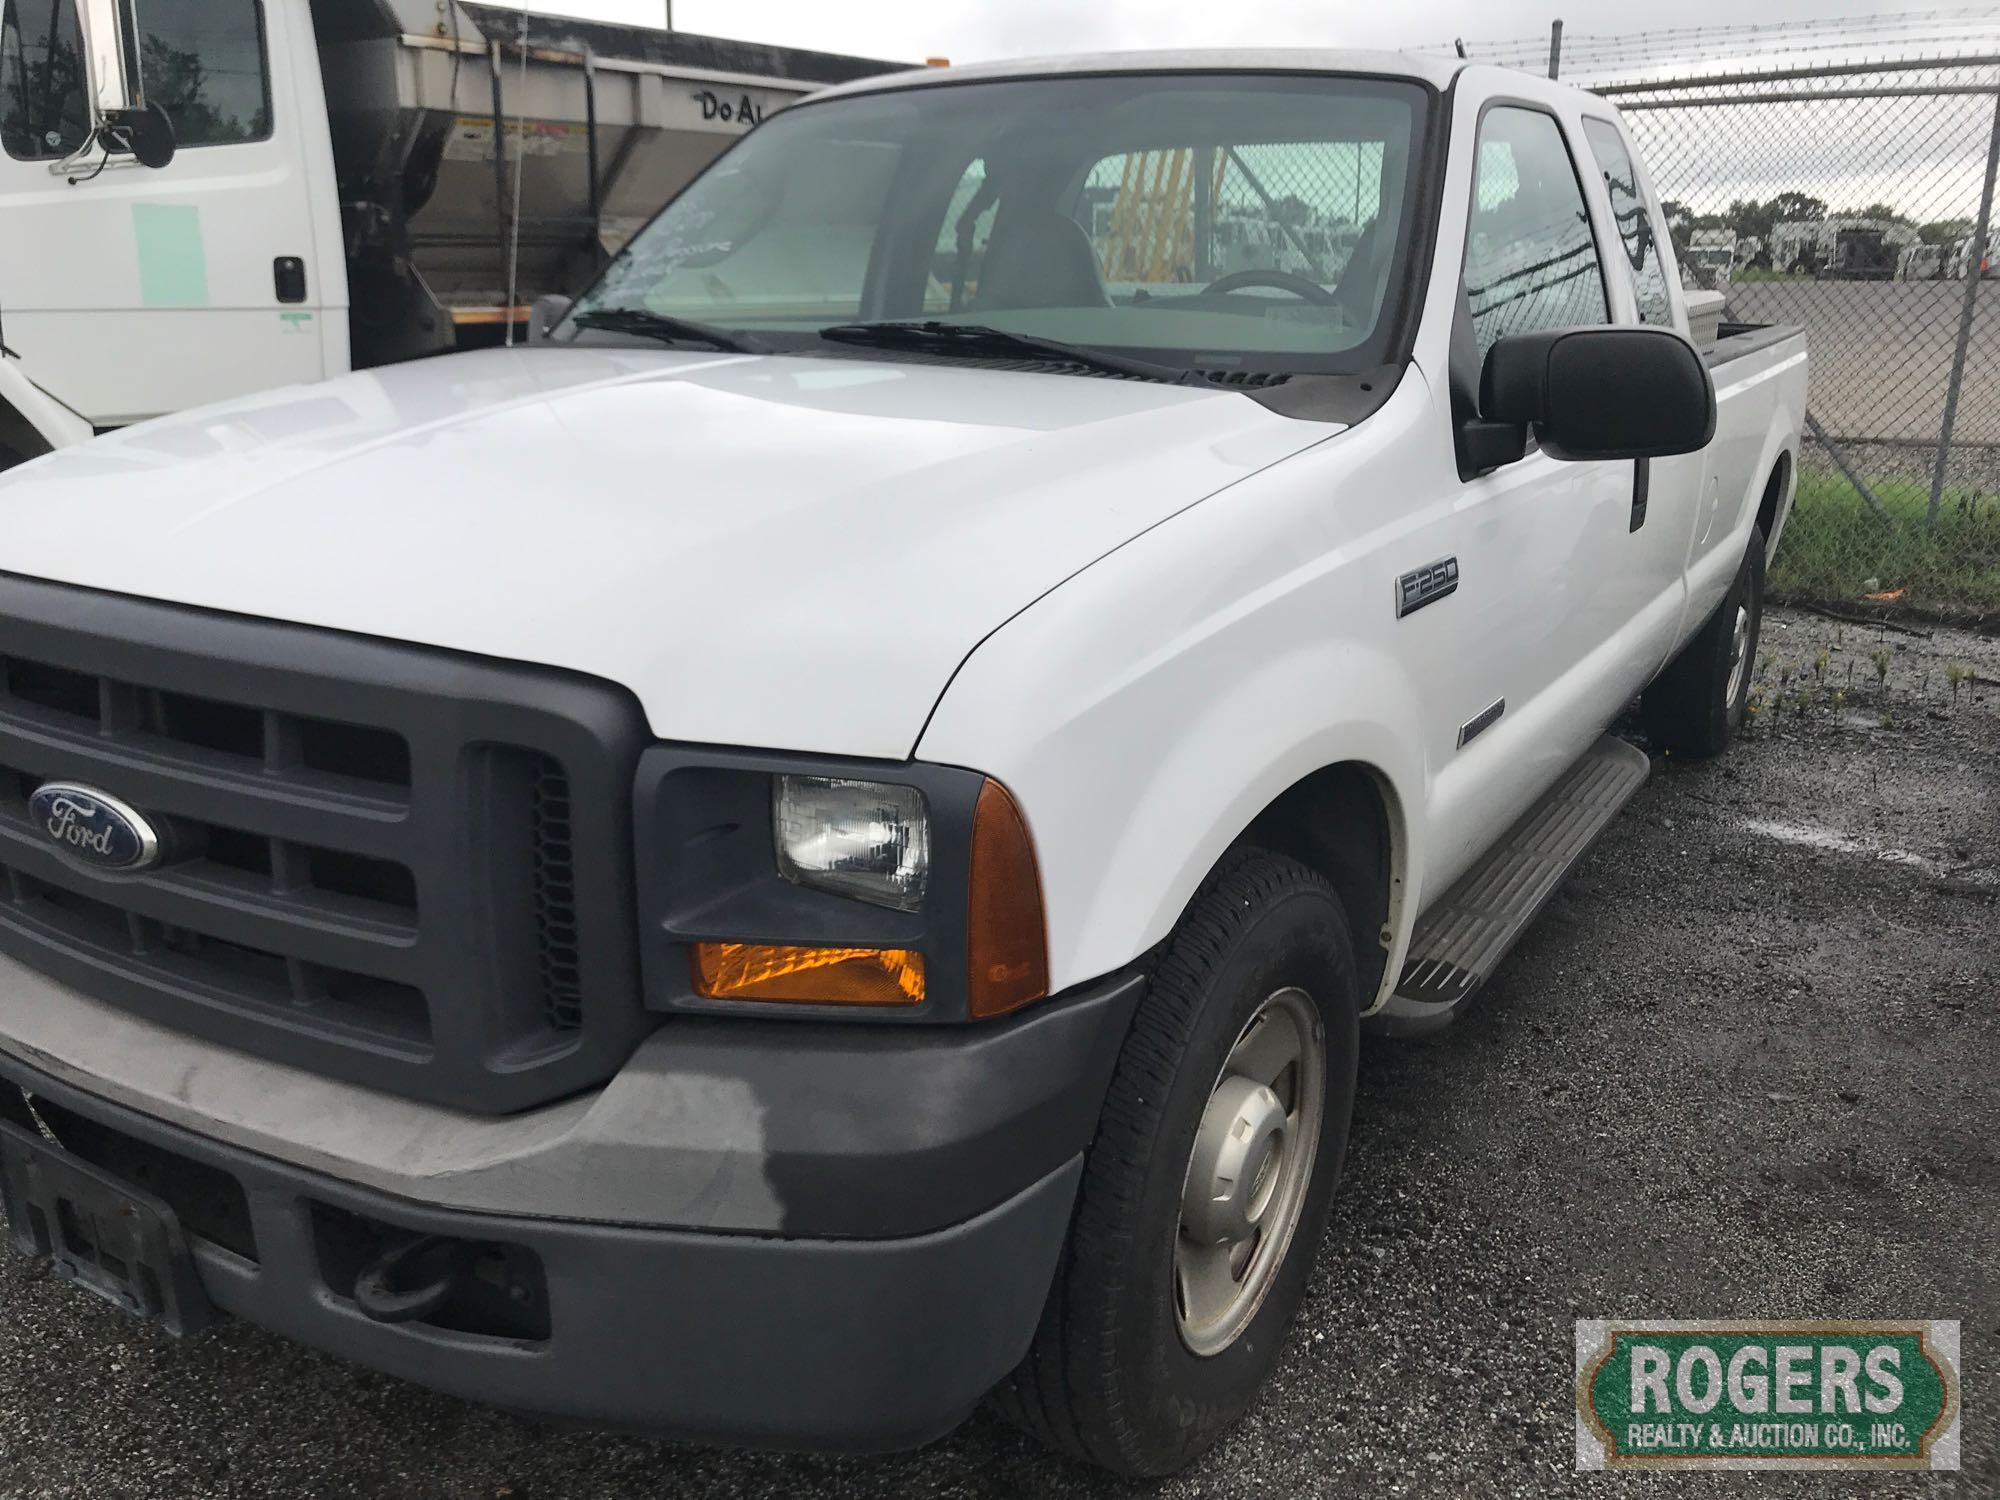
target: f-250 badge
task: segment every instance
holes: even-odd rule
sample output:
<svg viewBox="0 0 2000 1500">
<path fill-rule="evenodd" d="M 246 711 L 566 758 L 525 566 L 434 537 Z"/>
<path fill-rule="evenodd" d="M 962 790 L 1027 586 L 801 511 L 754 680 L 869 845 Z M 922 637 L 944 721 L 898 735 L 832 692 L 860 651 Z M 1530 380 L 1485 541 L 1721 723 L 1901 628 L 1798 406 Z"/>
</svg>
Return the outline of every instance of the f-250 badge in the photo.
<svg viewBox="0 0 2000 1500">
<path fill-rule="evenodd" d="M 1406 616 L 1456 592 L 1459 581 L 1459 564 L 1456 557 L 1451 557 L 1403 575 L 1397 583 L 1396 606 L 1398 618 Z"/>
</svg>

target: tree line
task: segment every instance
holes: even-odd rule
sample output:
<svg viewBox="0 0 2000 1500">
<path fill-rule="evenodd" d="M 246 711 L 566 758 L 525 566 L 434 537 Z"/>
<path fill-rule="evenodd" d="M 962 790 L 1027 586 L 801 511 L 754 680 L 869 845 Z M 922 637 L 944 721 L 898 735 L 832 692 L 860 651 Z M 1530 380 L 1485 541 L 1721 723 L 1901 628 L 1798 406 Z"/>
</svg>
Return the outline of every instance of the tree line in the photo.
<svg viewBox="0 0 2000 1500">
<path fill-rule="evenodd" d="M 1691 230 L 1731 229 L 1738 238 L 1757 238 L 1768 245 L 1776 224 L 1787 222 L 1822 222 L 1828 219 L 1865 219 L 1912 225 L 1922 244 L 1950 246 L 1965 238 L 1974 229 L 1973 220 L 1960 218 L 1919 223 L 1889 204 L 1878 202 L 1830 213 L 1827 201 L 1803 192 L 1780 193 L 1768 200 L 1736 199 L 1720 213 L 1698 214 L 1679 201 L 1669 200 L 1661 203 L 1661 211 L 1676 242 L 1684 245 Z"/>
</svg>

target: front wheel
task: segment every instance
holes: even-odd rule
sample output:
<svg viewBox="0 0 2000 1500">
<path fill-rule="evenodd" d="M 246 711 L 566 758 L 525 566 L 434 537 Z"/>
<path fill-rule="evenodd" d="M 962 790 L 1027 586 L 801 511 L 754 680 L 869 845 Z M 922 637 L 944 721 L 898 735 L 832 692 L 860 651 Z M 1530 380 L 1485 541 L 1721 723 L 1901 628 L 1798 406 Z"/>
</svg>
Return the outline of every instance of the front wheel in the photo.
<svg viewBox="0 0 2000 1500">
<path fill-rule="evenodd" d="M 1193 1460 L 1242 1415 L 1272 1368 L 1300 1302 L 1344 1155 L 1354 1096 L 1359 1003 L 1352 939 L 1339 899 L 1322 877 L 1290 859 L 1252 849 L 1233 856 L 1190 905 L 1171 938 L 1121 1054 L 1096 1140 L 1090 1149 L 1070 1237 L 1031 1353 L 995 1397 L 1003 1413 L 1062 1451 L 1133 1478 L 1171 1473 Z"/>
<path fill-rule="evenodd" d="M 1749 547 L 1729 592 L 1716 613 L 1642 696 L 1642 714 L 1649 738 L 1660 749 L 1695 758 L 1715 757 L 1730 745 L 1746 719 L 1750 683 L 1760 637 L 1765 579 L 1765 540 L 1760 529 L 1752 527 Z"/>
</svg>

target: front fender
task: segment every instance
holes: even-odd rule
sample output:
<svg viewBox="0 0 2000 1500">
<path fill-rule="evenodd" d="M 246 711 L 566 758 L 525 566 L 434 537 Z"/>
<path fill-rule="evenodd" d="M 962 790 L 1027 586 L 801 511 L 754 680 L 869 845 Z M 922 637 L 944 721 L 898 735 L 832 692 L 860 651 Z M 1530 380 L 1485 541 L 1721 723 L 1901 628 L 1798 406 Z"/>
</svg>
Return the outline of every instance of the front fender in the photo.
<svg viewBox="0 0 2000 1500">
<path fill-rule="evenodd" d="M 1060 989 L 1124 966 L 1165 938 L 1206 874 L 1259 814 L 1299 780 L 1331 764 L 1358 763 L 1375 775 L 1389 805 L 1394 849 L 1388 974 L 1396 973 L 1411 918 L 1404 895 L 1421 889 L 1425 772 L 1418 688 L 1390 649 L 1394 615 L 1365 550 L 1334 547 L 1302 558 L 1300 541 L 1324 523 L 1325 491 L 1284 477 L 1290 463 L 1176 517 L 1075 578 L 1002 628 L 972 655 L 946 692 L 917 748 L 921 759 L 975 767 L 1002 780 L 1020 801 L 1033 832 L 1047 901 L 1052 981 Z"/>
</svg>

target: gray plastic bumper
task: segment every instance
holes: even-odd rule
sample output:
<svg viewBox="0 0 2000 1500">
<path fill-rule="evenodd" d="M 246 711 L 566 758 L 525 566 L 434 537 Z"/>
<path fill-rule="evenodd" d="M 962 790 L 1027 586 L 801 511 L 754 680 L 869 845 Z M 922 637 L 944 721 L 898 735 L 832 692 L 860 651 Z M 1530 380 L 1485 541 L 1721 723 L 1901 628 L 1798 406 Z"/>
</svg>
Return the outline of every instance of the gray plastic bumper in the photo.
<svg viewBox="0 0 2000 1500">
<path fill-rule="evenodd" d="M 604 1088 L 519 1115 L 477 1116 L 385 1094 L 239 1052 L 138 1017 L 0 957 L 0 1071 L 12 1057 L 89 1095 L 218 1143 L 389 1196 L 462 1212 L 814 1238 L 884 1238 L 929 1233 L 973 1218 L 1054 1171 L 1089 1145 L 1143 980 L 1125 974 L 1070 992 L 1010 1020 L 986 1025 L 888 1027 L 682 1016 L 663 1023 Z"/>
<path fill-rule="evenodd" d="M 232 1178 L 242 1188 L 255 1243 L 250 1257 L 193 1239 L 200 1282 L 219 1308 L 300 1341 L 441 1391 L 514 1410 L 714 1441 L 872 1450 L 912 1447 L 951 1430 L 1026 1352 L 1065 1236 L 1082 1163 L 1076 1157 L 973 1219 L 924 1235 L 865 1241 L 787 1239 L 477 1215 L 420 1206 L 215 1143 L 83 1094 L 3 1055 L 0 1080 L 27 1088 L 41 1103 Z M 314 1225 L 326 1209 L 366 1219 L 389 1233 L 504 1244 L 535 1259 L 546 1289 L 546 1337 L 497 1337 L 417 1323 L 385 1324 L 367 1319 L 327 1271 L 327 1249 Z"/>
</svg>

